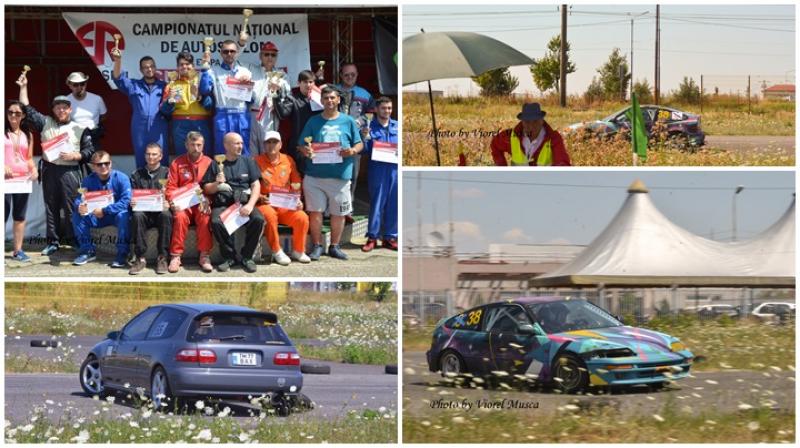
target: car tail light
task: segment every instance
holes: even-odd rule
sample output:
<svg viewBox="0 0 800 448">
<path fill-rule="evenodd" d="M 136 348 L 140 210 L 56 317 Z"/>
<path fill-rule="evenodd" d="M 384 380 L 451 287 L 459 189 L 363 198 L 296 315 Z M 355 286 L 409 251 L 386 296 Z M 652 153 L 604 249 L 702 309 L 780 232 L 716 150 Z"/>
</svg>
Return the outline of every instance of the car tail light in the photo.
<svg viewBox="0 0 800 448">
<path fill-rule="evenodd" d="M 300 365 L 300 358 L 299 354 L 295 353 L 287 352 L 279 352 L 274 355 L 273 360 L 274 365 Z"/>
<path fill-rule="evenodd" d="M 217 356 L 213 350 L 205 349 L 181 349 L 176 354 L 175 361 L 182 362 L 194 362 L 202 364 L 213 364 L 217 362 Z"/>
</svg>

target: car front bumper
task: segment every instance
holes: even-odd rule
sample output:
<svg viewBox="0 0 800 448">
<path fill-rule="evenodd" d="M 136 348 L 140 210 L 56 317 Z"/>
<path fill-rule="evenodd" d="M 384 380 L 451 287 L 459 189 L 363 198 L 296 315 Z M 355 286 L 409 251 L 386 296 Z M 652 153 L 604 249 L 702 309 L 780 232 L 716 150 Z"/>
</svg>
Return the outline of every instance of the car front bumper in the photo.
<svg viewBox="0 0 800 448">
<path fill-rule="evenodd" d="M 660 383 L 684 378 L 689 375 L 692 363 L 691 358 L 675 359 L 647 360 L 635 359 L 626 361 L 619 358 L 612 359 L 597 359 L 585 361 L 590 375 L 590 384 L 596 386 L 630 385 Z"/>
<path fill-rule="evenodd" d="M 298 370 L 269 370 L 221 368 L 182 367 L 169 372 L 169 380 L 173 395 L 181 396 L 198 395 L 207 396 L 233 396 L 252 395 L 256 396 L 270 392 L 297 393 L 303 388 L 303 374 Z"/>
</svg>

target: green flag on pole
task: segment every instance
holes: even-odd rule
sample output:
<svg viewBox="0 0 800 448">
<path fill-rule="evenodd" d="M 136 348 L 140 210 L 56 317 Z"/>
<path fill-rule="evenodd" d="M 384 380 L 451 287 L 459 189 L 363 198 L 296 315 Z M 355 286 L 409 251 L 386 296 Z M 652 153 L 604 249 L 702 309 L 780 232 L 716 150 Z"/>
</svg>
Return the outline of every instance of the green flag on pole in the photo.
<svg viewBox="0 0 800 448">
<path fill-rule="evenodd" d="M 647 144 L 648 138 L 646 130 L 642 111 L 641 110 L 635 93 L 632 93 L 632 105 L 626 114 L 631 124 L 631 135 L 632 149 L 633 153 L 638 155 L 641 160 L 646 161 L 647 155 Z"/>
</svg>

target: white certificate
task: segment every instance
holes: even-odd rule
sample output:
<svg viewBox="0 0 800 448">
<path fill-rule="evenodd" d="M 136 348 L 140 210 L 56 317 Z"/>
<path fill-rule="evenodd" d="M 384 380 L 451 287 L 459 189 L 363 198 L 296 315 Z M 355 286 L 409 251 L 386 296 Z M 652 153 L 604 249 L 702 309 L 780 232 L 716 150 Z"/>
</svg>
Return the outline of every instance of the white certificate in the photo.
<svg viewBox="0 0 800 448">
<path fill-rule="evenodd" d="M 340 154 L 341 146 L 339 143 L 312 143 L 313 155 L 312 160 L 313 164 L 330 164 L 341 163 L 343 160 Z"/>
<path fill-rule="evenodd" d="M 161 190 L 157 189 L 134 189 L 132 192 L 132 198 L 136 201 L 136 205 L 132 209 L 133 211 L 146 212 L 159 212 L 163 211 L 163 195 Z"/>
<path fill-rule="evenodd" d="M 113 191 L 109 190 L 101 190 L 97 191 L 90 191 L 83 194 L 83 201 L 87 206 L 88 213 L 91 213 L 95 210 L 104 208 L 114 203 Z"/>
<path fill-rule="evenodd" d="M 69 143 L 69 136 L 66 132 L 52 139 L 42 143 L 43 155 L 48 162 L 53 162 L 59 158 L 60 154 L 65 153 L 70 153 L 75 151 L 73 146 Z"/>
<path fill-rule="evenodd" d="M 286 188 L 272 187 L 269 193 L 269 203 L 272 207 L 281 208 L 292 210 L 296 210 L 300 199 L 300 192 Z"/>
<path fill-rule="evenodd" d="M 224 91 L 224 96 L 228 98 L 246 102 L 252 101 L 254 82 L 248 81 L 246 82 L 238 80 L 232 77 L 227 77 L 225 82 Z"/>
<path fill-rule="evenodd" d="M 172 203 L 180 210 L 184 210 L 192 207 L 200 203 L 200 198 L 197 191 L 200 187 L 198 183 L 195 182 L 174 190 L 172 193 Z"/>
<path fill-rule="evenodd" d="M 221 213 L 220 217 L 229 235 L 233 235 L 236 230 L 249 221 L 250 217 L 240 215 L 241 204 L 235 203 Z"/>
<path fill-rule="evenodd" d="M 320 87 L 316 86 L 312 86 L 310 93 L 310 107 L 313 112 L 320 111 L 324 109 L 321 98 L 321 91 Z"/>
<path fill-rule="evenodd" d="M 4 193 L 9 194 L 32 193 L 32 181 L 29 174 L 26 174 L 22 176 L 5 179 L 5 186 Z"/>
<path fill-rule="evenodd" d="M 377 161 L 394 164 L 398 164 L 398 145 L 395 143 L 389 143 L 377 141 L 373 141 L 372 152 L 372 160 Z"/>
</svg>

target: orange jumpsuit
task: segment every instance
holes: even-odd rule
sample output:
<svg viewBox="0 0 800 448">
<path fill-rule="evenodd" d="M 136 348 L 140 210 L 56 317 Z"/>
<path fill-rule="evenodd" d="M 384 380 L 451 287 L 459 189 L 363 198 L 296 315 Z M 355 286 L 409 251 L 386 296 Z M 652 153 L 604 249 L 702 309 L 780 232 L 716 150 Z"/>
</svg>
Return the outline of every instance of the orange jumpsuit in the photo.
<svg viewBox="0 0 800 448">
<path fill-rule="evenodd" d="M 301 253 L 305 251 L 306 239 L 309 229 L 309 217 L 303 210 L 292 210 L 273 207 L 268 204 L 256 205 L 265 218 L 266 222 L 264 233 L 273 253 L 281 249 L 279 239 L 278 224 L 286 225 L 292 228 L 292 242 L 293 250 Z M 266 154 L 260 154 L 254 158 L 261 172 L 261 190 L 263 194 L 268 196 L 271 186 L 283 188 L 291 188 L 290 183 L 301 183 L 301 177 L 292 158 L 280 152 L 277 164 L 273 165 Z"/>
<path fill-rule="evenodd" d="M 184 251 L 184 242 L 190 224 L 194 222 L 196 226 L 197 244 L 198 251 L 202 253 L 208 253 L 212 250 L 213 241 L 210 228 L 210 214 L 205 214 L 200 211 L 200 204 L 188 209 L 174 212 L 173 230 L 171 239 L 170 250 L 170 255 L 182 255 Z M 188 156 L 184 154 L 176 158 L 169 167 L 169 171 L 165 194 L 167 198 L 171 199 L 173 191 L 188 184 L 195 182 L 199 183 L 212 163 L 212 159 L 202 154 L 196 163 L 192 163 Z"/>
</svg>

